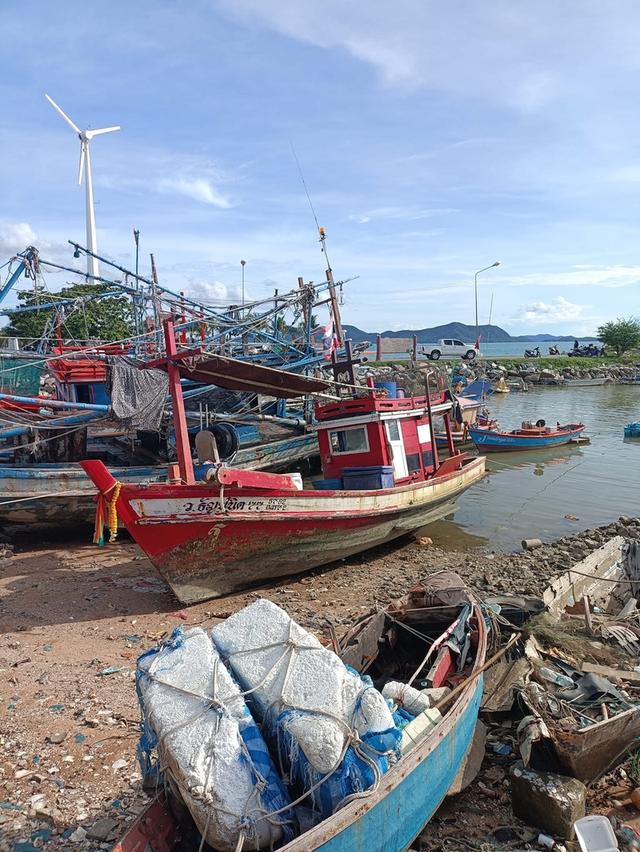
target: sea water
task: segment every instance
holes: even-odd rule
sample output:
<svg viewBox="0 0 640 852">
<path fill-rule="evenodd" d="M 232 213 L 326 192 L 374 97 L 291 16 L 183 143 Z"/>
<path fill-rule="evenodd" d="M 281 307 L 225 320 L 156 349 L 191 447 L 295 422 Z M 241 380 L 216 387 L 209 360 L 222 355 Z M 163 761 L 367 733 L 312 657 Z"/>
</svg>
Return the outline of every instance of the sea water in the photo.
<svg viewBox="0 0 640 852">
<path fill-rule="evenodd" d="M 640 512 L 640 439 L 623 439 L 623 428 L 626 423 L 640 419 L 640 386 L 607 385 L 581 388 L 544 387 L 522 393 L 490 396 L 487 404 L 492 414 L 506 430 L 519 427 L 523 420 L 535 421 L 542 417 L 548 424 L 584 422 L 591 444 L 567 445 L 553 449 L 522 452 L 487 454 L 487 476 L 459 497 L 454 515 L 429 528 L 438 545 L 453 548 L 482 546 L 498 550 L 519 549 L 521 538 L 538 537 L 547 541 L 591 527 L 610 523 L 621 515 L 638 516 Z"/>
</svg>

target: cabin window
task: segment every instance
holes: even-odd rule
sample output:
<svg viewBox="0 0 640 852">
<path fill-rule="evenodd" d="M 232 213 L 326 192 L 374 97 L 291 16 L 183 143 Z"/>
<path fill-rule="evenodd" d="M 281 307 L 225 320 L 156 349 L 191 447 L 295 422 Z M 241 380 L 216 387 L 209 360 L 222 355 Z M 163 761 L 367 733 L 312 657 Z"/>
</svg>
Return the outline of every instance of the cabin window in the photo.
<svg viewBox="0 0 640 852">
<path fill-rule="evenodd" d="M 390 441 L 400 441 L 400 434 L 399 425 L 397 420 L 389 420 L 387 423 L 387 430 L 388 436 Z"/>
<path fill-rule="evenodd" d="M 355 427 L 341 430 L 329 431 L 329 441 L 332 455 L 354 453 L 369 452 L 369 445 L 366 427 Z"/>
<path fill-rule="evenodd" d="M 413 454 L 407 454 L 406 459 L 408 472 L 411 473 L 421 470 L 420 453 L 415 453 Z"/>
<path fill-rule="evenodd" d="M 429 450 L 422 450 L 422 459 L 424 468 L 427 469 L 433 468 L 434 464 L 433 452 L 430 448 Z"/>
</svg>

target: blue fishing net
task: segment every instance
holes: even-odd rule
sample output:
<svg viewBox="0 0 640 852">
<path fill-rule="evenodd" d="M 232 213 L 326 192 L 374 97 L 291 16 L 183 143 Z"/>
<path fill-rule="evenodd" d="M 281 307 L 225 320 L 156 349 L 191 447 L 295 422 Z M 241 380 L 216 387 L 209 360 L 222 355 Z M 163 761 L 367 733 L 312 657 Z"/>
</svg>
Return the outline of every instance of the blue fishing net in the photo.
<svg viewBox="0 0 640 852">
<path fill-rule="evenodd" d="M 390 761 L 399 757 L 399 748 L 402 735 L 399 726 L 384 731 L 360 735 L 359 741 L 347 747 L 341 762 L 333 772 L 324 775 L 312 766 L 295 739 L 289 732 L 289 724 L 300 715 L 297 710 L 284 710 L 275 716 L 265 720 L 264 731 L 267 738 L 277 752 L 282 770 L 288 777 L 288 783 L 295 796 L 308 792 L 310 805 L 324 819 L 343 806 L 351 796 L 371 789 L 380 777 L 389 769 Z"/>
</svg>

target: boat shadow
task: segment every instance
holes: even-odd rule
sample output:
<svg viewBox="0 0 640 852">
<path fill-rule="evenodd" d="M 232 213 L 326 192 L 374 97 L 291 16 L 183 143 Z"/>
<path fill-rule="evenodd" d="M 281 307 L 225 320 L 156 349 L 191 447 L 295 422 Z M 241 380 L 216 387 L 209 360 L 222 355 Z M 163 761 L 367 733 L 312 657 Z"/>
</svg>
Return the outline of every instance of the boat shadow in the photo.
<svg viewBox="0 0 640 852">
<path fill-rule="evenodd" d="M 16 551 L 13 557 L 0 561 L 0 596 L 1 600 L 0 631 L 9 632 L 60 624 L 96 621 L 172 612 L 182 607 L 149 561 L 126 535 L 114 544 L 99 547 L 87 542 L 87 535 L 70 540 L 67 533 L 63 544 L 49 540 L 28 547 L 21 536 L 16 541 Z"/>
</svg>

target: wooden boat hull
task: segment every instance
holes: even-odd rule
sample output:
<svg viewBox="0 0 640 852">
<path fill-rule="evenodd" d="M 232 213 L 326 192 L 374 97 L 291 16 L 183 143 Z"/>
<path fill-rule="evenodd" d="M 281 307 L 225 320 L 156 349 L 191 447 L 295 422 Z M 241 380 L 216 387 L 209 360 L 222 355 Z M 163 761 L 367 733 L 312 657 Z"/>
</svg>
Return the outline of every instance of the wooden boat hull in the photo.
<svg viewBox="0 0 640 852">
<path fill-rule="evenodd" d="M 560 433 L 553 433 L 549 435 L 541 436 L 530 435 L 526 436 L 493 432 L 489 430 L 475 429 L 470 429 L 470 436 L 478 450 L 482 452 L 526 451 L 536 449 L 542 449 L 559 446 L 570 442 L 575 438 L 581 435 L 585 428 L 582 424 L 579 428 L 573 429 Z"/>
<path fill-rule="evenodd" d="M 0 524 L 73 525 L 92 522 L 95 514 L 95 487 L 77 462 L 28 466 L 0 465 Z M 249 447 L 241 447 L 233 464 L 244 469 L 276 471 L 287 468 L 318 453 L 317 435 L 310 433 Z M 156 465 L 109 468 L 114 477 L 124 483 L 167 482 L 167 465 Z"/>
<path fill-rule="evenodd" d="M 614 381 L 608 377 L 599 377 L 601 378 L 581 379 L 567 379 L 565 385 L 567 387 L 591 387 L 607 385 Z"/>
<path fill-rule="evenodd" d="M 592 606 L 605 613 L 618 614 L 630 597 L 637 598 L 640 593 L 640 550 L 636 542 L 626 542 L 622 536 L 616 536 L 554 580 L 544 592 L 543 600 L 552 616 L 560 617 L 567 607 L 574 605 L 586 596 Z M 550 732 L 554 749 L 565 773 L 589 784 L 611 769 L 629 752 L 630 746 L 640 735 L 640 709 L 636 706 L 593 724 L 565 729 L 550 722 Z M 583 672 L 588 670 L 583 663 Z"/>
<path fill-rule="evenodd" d="M 299 573 L 385 543 L 448 515 L 453 509 L 455 498 L 484 475 L 485 460 L 481 457 L 470 460 L 460 469 L 452 469 L 451 459 L 443 464 L 443 476 L 401 487 L 374 491 L 258 491 L 230 489 L 221 496 L 218 486 L 155 485 L 141 486 L 122 484 L 117 506 L 122 522 L 184 604 L 221 596 L 276 577 Z M 100 462 L 81 463 L 103 494 L 115 483 Z"/>
</svg>

